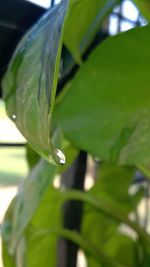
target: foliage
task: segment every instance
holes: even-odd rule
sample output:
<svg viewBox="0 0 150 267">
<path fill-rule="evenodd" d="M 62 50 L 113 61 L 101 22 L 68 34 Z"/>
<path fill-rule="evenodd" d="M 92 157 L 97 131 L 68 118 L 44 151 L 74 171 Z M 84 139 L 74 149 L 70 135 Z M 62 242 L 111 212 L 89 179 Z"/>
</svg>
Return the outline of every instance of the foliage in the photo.
<svg viewBox="0 0 150 267">
<path fill-rule="evenodd" d="M 21 186 L 19 192 L 7 210 L 2 228 L 4 267 L 22 267 L 57 266 L 58 260 L 58 244 L 60 236 L 77 244 L 83 251 L 87 260 L 88 267 L 146 267 L 150 265 L 150 237 L 138 218 L 137 208 L 140 200 L 144 197 L 144 190 L 139 187 L 133 191 L 135 171 L 138 167 L 149 178 L 150 143 L 149 139 L 150 131 L 149 121 L 150 111 L 150 93 L 149 88 L 150 80 L 149 71 L 150 63 L 149 41 L 150 43 L 149 26 L 141 27 L 108 38 L 100 44 L 83 61 L 83 55 L 91 45 L 104 19 L 118 1 L 62 0 L 60 4 L 48 11 L 22 39 L 13 56 L 3 82 L 4 98 L 8 115 L 16 124 L 31 146 L 27 148 L 27 157 L 31 172 Z M 53 186 L 57 175 L 64 175 L 72 166 L 80 150 L 83 150 L 99 161 L 96 177 L 96 181 L 91 189 L 85 192 L 78 190 L 68 190 L 61 184 L 57 189 Z M 64 227 L 64 202 L 75 201 L 83 204 L 81 228 L 78 232 Z M 69 69 L 69 77 L 55 101 L 56 88 L 66 70 L 65 68 Z M 148 0 L 143 1 L 136 1 L 139 6 L 143 6 L 142 11 L 146 18 L 150 17 L 147 5 Z M 63 153 L 57 148 L 61 148 L 66 156 L 66 163 L 63 167 L 58 164 L 64 161 Z M 75 74 L 71 76 L 72 68 L 77 63 Z M 63 62 L 69 62 L 70 57 L 73 64 L 66 66 Z M 67 53 L 62 53 L 62 45 L 67 49 Z M 56 164 L 50 166 L 50 161 Z"/>
</svg>

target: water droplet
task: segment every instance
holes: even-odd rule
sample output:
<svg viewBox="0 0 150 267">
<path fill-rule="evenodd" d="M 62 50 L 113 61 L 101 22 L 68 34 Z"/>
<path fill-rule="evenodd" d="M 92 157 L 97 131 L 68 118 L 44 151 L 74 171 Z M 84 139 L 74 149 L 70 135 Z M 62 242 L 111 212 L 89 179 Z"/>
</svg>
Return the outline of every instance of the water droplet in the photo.
<svg viewBox="0 0 150 267">
<path fill-rule="evenodd" d="M 60 150 L 58 148 L 57 150 L 56 148 L 55 153 L 58 159 L 60 164 L 63 165 L 64 165 L 66 161 L 64 153 Z"/>
<path fill-rule="evenodd" d="M 13 121 L 14 120 L 16 119 L 16 115 L 14 113 L 12 116 Z"/>
</svg>

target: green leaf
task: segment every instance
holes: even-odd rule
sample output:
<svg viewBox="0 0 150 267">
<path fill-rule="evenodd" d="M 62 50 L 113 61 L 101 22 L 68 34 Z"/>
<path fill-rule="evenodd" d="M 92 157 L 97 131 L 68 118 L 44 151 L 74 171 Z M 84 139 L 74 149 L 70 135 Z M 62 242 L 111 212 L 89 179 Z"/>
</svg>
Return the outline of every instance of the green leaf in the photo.
<svg viewBox="0 0 150 267">
<path fill-rule="evenodd" d="M 66 171 L 72 163 L 77 157 L 79 153 L 79 150 L 69 142 L 67 142 L 69 141 L 64 139 L 62 142 L 62 147 L 61 147 L 63 152 L 64 152 L 66 159 L 66 164 L 62 165 L 58 167 L 58 173 L 62 173 Z"/>
<path fill-rule="evenodd" d="M 111 258 L 106 255 L 101 251 L 88 242 L 88 241 L 79 234 L 77 232 L 61 228 L 57 229 L 43 229 L 35 234 L 32 238 L 31 241 L 35 240 L 36 242 L 37 243 L 38 243 L 38 239 L 36 238 L 40 238 L 39 241 L 42 240 L 43 242 L 43 237 L 48 238 L 49 234 L 50 235 L 56 234 L 66 238 L 67 239 L 75 243 L 81 248 L 95 261 L 92 261 L 98 264 L 93 266 L 100 266 L 100 262 L 102 262 L 103 266 L 106 267 L 128 267 L 115 261 Z M 34 266 L 37 266 L 38 261 Z M 46 261 L 46 259 L 44 263 L 48 262 Z M 41 251 L 36 251 L 39 252 Z"/>
<path fill-rule="evenodd" d="M 149 88 L 150 78 L 149 72 L 150 64 L 150 52 L 149 48 L 150 38 L 150 26 L 136 28 L 108 39 L 96 48 L 86 62 L 80 69 L 76 76 L 67 86 L 65 92 L 58 102 L 55 111 L 55 121 L 60 123 L 65 135 L 74 145 L 83 150 L 87 151 L 105 161 L 119 162 L 121 164 L 145 164 L 149 162 L 150 154 L 150 126 L 149 122 L 150 112 L 150 92 Z"/>
<path fill-rule="evenodd" d="M 34 219 L 40 210 L 40 213 L 46 210 L 47 218 L 40 215 L 42 217 L 37 219 L 38 223 L 42 222 L 43 223 L 49 222 L 49 214 L 48 210 L 51 209 L 51 205 L 49 202 L 42 204 L 44 200 L 43 199 L 49 187 L 51 188 L 51 194 L 50 198 L 55 198 L 55 190 L 52 186 L 53 179 L 55 175 L 58 170 L 56 167 L 51 165 L 47 162 L 41 159 L 38 164 L 33 168 L 28 177 L 25 181 L 21 186 L 18 194 L 11 209 L 11 217 L 10 219 L 10 215 L 8 221 L 8 217 L 4 220 L 3 227 L 3 240 L 9 239 L 7 246 L 4 241 L 4 247 L 6 258 L 12 260 L 10 255 L 8 255 L 10 250 L 13 255 L 14 251 L 18 255 L 22 254 L 26 248 L 24 248 L 24 240 L 24 233 L 30 222 L 33 216 Z M 67 157 L 70 155 L 71 158 L 65 166 L 66 167 L 68 166 L 77 154 L 78 151 L 67 142 L 63 142 L 63 147 Z M 54 210 L 52 213 L 54 216 L 55 209 L 57 204 L 58 203 L 53 200 L 52 207 Z M 65 168 L 59 169 L 61 172 L 65 170 Z M 8 227 L 10 224 L 9 231 L 6 231 Z M 18 257 L 22 259 L 22 256 L 16 256 Z M 21 242 L 19 246 L 18 247 L 18 242 Z M 43 211 L 41 207 L 45 207 Z M 53 227 L 56 226 L 54 222 Z M 52 195 L 54 190 L 54 196 Z M 23 250 L 22 252 L 21 247 Z"/>
<path fill-rule="evenodd" d="M 103 21 L 103 20 L 112 8 L 118 1 L 116 0 L 92 0 L 94 1 L 88 0 L 74 0 L 74 4 L 72 8 L 66 25 L 64 38 L 64 42 L 69 51 L 72 53 L 76 61 L 79 63 L 81 62 L 81 56 L 84 51 L 85 51 L 92 40 L 95 36 L 101 25 Z"/>
<path fill-rule="evenodd" d="M 18 241 L 16 245 L 16 257 L 18 254 L 18 266 L 22 267 L 26 264 L 33 267 L 44 266 L 50 261 L 51 267 L 56 266 L 57 258 L 57 241 L 58 235 L 64 236 L 75 242 L 80 245 L 86 252 L 92 256 L 94 261 L 98 261 L 104 263 L 106 267 L 110 266 L 115 267 L 121 267 L 125 266 L 112 259 L 108 256 L 100 249 L 94 246 L 90 243 L 88 239 L 78 235 L 79 234 L 69 231 L 61 231 L 62 225 L 62 216 L 61 211 L 62 203 L 66 200 L 72 199 L 81 200 L 85 201 L 90 204 L 90 203 L 95 207 L 102 209 L 105 205 L 101 203 L 95 198 L 94 198 L 88 194 L 75 191 L 68 192 L 61 192 L 50 187 L 47 191 L 42 200 L 39 206 L 27 227 Z M 106 203 L 106 213 L 109 213 L 109 207 Z M 115 211 L 110 210 L 110 214 Z M 148 241 L 150 239 L 147 237 Z M 26 255 L 26 257 L 23 256 Z"/>
<path fill-rule="evenodd" d="M 57 263 L 57 246 L 58 236 L 55 234 L 48 234 L 43 237 L 40 235 L 38 236 L 42 230 L 46 228 L 53 229 L 62 227 L 62 216 L 61 209 L 62 201 L 61 192 L 57 190 L 52 187 L 50 187 L 47 191 L 44 197 L 29 224 L 25 234 L 26 238 L 26 246 L 27 260 L 28 266 L 37 267 L 43 266 L 45 267 L 48 263 L 50 267 L 55 267 Z M 34 238 L 35 233 L 37 234 L 36 238 Z"/>
<path fill-rule="evenodd" d="M 49 185 L 52 184 L 53 179 L 56 169 L 56 168 L 45 161 L 41 160 L 37 166 L 33 169 L 29 175 L 29 176 L 25 181 L 23 185 L 21 185 L 20 190 L 16 198 L 14 206 L 12 213 L 12 224 L 10 237 L 9 248 L 14 254 L 14 252 L 17 244 L 25 229 L 29 223 L 33 215 L 37 209 L 45 194 Z M 4 226 L 2 227 L 5 227 L 5 222 L 4 220 Z"/>
<path fill-rule="evenodd" d="M 150 1 L 148 0 L 133 0 L 134 3 L 135 1 L 135 3 L 140 10 L 142 14 L 146 19 L 150 20 Z"/>
<path fill-rule="evenodd" d="M 103 198 L 99 198 L 92 195 L 93 194 L 85 193 L 81 192 L 77 190 L 71 190 L 67 192 L 66 191 L 63 197 L 64 199 L 64 201 L 68 201 L 73 200 L 82 201 L 88 204 L 94 208 L 101 213 L 101 212 L 108 216 L 110 216 L 116 220 L 116 221 L 121 222 L 128 226 L 130 228 L 137 233 L 142 242 L 145 247 L 146 251 L 149 246 L 150 242 L 150 237 L 143 228 L 142 228 L 136 223 L 133 220 L 129 219 L 125 212 L 120 209 L 109 201 L 105 201 Z"/>
<path fill-rule="evenodd" d="M 136 206 L 138 203 L 140 199 L 137 198 L 133 206 L 133 200 L 135 196 L 133 195 L 134 196 L 129 195 L 129 190 L 131 185 L 132 185 L 134 174 L 134 168 L 130 167 L 122 167 L 112 163 L 102 163 L 104 164 L 100 164 L 98 171 L 96 184 L 94 186 L 91 191 L 92 194 L 103 198 L 107 201 L 109 201 L 119 208 L 127 214 L 136 208 Z"/>
<path fill-rule="evenodd" d="M 81 200 L 86 203 L 83 218 L 82 233 L 83 239 L 85 238 L 86 242 L 96 248 L 95 250 L 99 251 L 109 259 L 112 257 L 112 263 L 117 264 L 114 266 L 124 266 L 129 267 L 133 266 L 137 267 L 137 252 L 138 247 L 141 247 L 138 256 L 140 260 L 141 256 L 141 253 L 145 253 L 142 256 L 142 264 L 145 263 L 144 257 L 146 257 L 146 261 L 150 262 L 149 261 L 149 247 L 150 239 L 148 234 L 140 227 L 132 221 L 128 219 L 128 217 L 121 209 L 119 210 L 117 206 L 111 205 L 113 203 L 109 202 L 99 195 L 97 189 L 97 196 L 95 196 L 91 193 L 83 193 L 76 191 L 66 192 L 65 197 L 66 201 L 68 199 Z M 118 227 L 117 221 L 127 225 L 137 233 L 139 237 L 137 240 L 138 243 L 133 242 L 131 233 L 131 238 L 121 237 L 121 243 L 125 241 L 126 244 L 119 245 L 117 239 L 115 242 L 115 238 L 119 233 L 119 228 L 116 228 L 115 232 L 111 224 L 116 224 Z M 128 259 L 126 259 L 117 253 L 117 246 L 119 251 L 124 245 L 126 246 L 129 245 L 133 253 L 128 255 Z M 99 266 L 95 260 L 85 251 L 88 261 L 90 267 L 95 267 Z M 109 251 L 107 244 L 114 247 L 113 252 Z M 103 215 L 108 219 L 104 221 L 101 218 Z M 86 216 L 92 219 L 86 221 Z M 105 267 L 109 267 L 110 265 L 106 263 Z M 125 265 L 129 262 L 133 265 Z M 97 217 L 98 213 L 102 216 Z M 103 232 L 99 230 L 102 227 Z M 87 229 L 83 227 L 87 226 Z M 101 259 L 99 263 L 102 263 Z"/>
<path fill-rule="evenodd" d="M 62 0 L 60 4 L 47 12 L 31 29 L 24 37 L 17 48 L 13 56 L 6 74 L 3 81 L 3 89 L 7 112 L 9 116 L 16 124 L 18 128 L 28 141 L 33 148 L 42 156 L 46 159 L 51 162 L 53 157 L 54 162 L 59 162 L 59 156 L 57 156 L 57 151 L 53 147 L 51 137 L 51 122 L 54 106 L 55 95 L 58 77 L 61 52 L 64 27 L 68 15 L 69 7 L 69 0 Z"/>
<path fill-rule="evenodd" d="M 9 246 L 10 239 L 12 228 L 12 220 L 13 212 L 15 201 L 15 199 L 13 199 L 7 210 L 5 214 L 4 222 L 3 222 L 1 231 L 2 241 L 2 255 L 3 263 L 4 267 L 16 267 L 15 262 L 15 256 L 10 253 Z"/>
<path fill-rule="evenodd" d="M 131 198 L 128 193 L 130 185 L 132 181 L 134 170 L 133 168 L 121 167 L 114 164 L 109 164 L 103 163 L 105 164 L 100 164 L 100 166 L 97 177 L 97 181 L 89 193 L 94 197 L 95 197 L 101 201 L 115 205 L 116 209 L 123 211 L 126 216 L 131 212 L 133 208 Z M 84 208 L 81 232 L 83 236 L 88 238 L 89 242 L 96 246 L 104 251 L 104 246 L 109 243 L 111 239 L 117 235 L 120 223 L 112 217 L 102 211 L 101 212 L 94 208 L 87 203 L 84 204 Z M 87 255 L 88 262 L 88 266 L 93 266 L 98 267 L 97 263 L 93 261 L 93 259 Z M 110 252 L 106 250 L 106 255 L 112 256 L 111 253 L 107 253 Z M 120 263 L 124 264 L 124 261 L 120 261 Z M 115 257 L 114 259 L 118 261 Z M 135 207 L 137 203 L 136 201 Z"/>
<path fill-rule="evenodd" d="M 32 217 L 27 214 L 23 213 L 28 217 L 24 217 L 25 222 L 23 226 L 19 226 L 19 230 L 21 228 L 20 237 L 16 231 L 17 237 L 16 237 L 14 232 L 15 239 L 18 237 L 15 246 L 12 251 L 12 239 L 15 207 L 14 204 L 16 205 L 17 199 L 12 203 L 7 212 L 3 226 L 2 232 L 3 234 L 3 258 L 5 267 L 23 267 L 30 266 L 35 267 L 42 266 L 46 266 L 49 261 L 51 267 L 55 267 L 57 259 L 57 245 L 58 235 L 54 234 L 44 236 L 44 239 L 42 236 L 38 237 L 42 230 L 46 228 L 51 229 L 58 228 L 62 227 L 62 216 L 61 212 L 62 202 L 62 193 L 49 185 L 46 191 L 39 204 L 32 215 Z M 22 224 L 21 218 L 17 218 L 20 222 Z M 28 203 L 28 205 L 32 206 L 32 203 Z M 34 238 L 35 234 L 37 235 L 37 238 Z M 28 223 L 26 222 L 28 218 Z"/>
<path fill-rule="evenodd" d="M 13 255 L 13 257 L 8 253 L 8 249 L 6 244 L 4 241 L 2 244 L 2 256 L 4 267 L 16 267 L 15 261 L 15 257 Z"/>
<path fill-rule="evenodd" d="M 133 240 L 133 239 L 126 236 L 120 233 L 116 233 L 113 237 L 112 235 L 111 237 L 104 245 L 104 250 L 107 254 L 120 263 L 126 266 L 131 267 L 136 267 L 140 266 L 138 263 L 138 244 L 136 243 L 139 243 Z"/>
</svg>

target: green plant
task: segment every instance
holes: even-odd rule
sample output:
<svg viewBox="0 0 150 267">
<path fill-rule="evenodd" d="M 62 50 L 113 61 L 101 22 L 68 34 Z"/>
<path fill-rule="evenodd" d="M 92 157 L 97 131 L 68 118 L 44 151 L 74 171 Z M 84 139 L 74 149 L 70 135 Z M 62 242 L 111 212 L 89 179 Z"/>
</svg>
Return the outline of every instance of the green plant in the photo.
<svg viewBox="0 0 150 267">
<path fill-rule="evenodd" d="M 140 187 L 131 194 L 129 189 L 133 186 L 133 179 L 136 169 L 142 170 L 146 178 L 148 188 L 150 175 L 149 167 L 150 149 L 150 126 L 149 122 L 150 112 L 150 92 L 149 88 L 150 80 L 149 72 L 150 62 L 150 52 L 149 47 L 150 39 L 150 26 L 140 27 L 107 39 L 98 45 L 84 61 L 82 56 L 91 44 L 104 19 L 118 1 L 88 0 L 62 0 L 60 4 L 45 14 L 42 18 L 23 38 L 15 52 L 3 81 L 4 98 L 8 115 L 15 123 L 33 149 L 40 155 L 42 159 L 29 147 L 27 148 L 28 154 L 28 159 L 31 169 L 28 177 L 23 184 L 18 194 L 11 204 L 6 214 L 2 229 L 3 243 L 3 258 L 5 267 L 21 267 L 56 266 L 61 255 L 57 249 L 59 238 L 62 237 L 70 241 L 69 245 L 75 243 L 85 254 L 89 267 L 135 267 L 139 266 L 148 267 L 150 263 L 150 237 L 137 218 L 137 207 L 144 194 Z M 88 191 L 64 189 L 64 184 L 56 190 L 53 185 L 56 174 L 71 176 L 73 172 L 68 172 L 78 162 L 80 168 L 73 174 L 79 182 L 85 175 L 86 156 L 85 152 L 99 159 L 96 182 L 92 188 Z M 69 202 L 79 204 L 81 214 L 78 227 L 71 227 L 64 216 L 64 203 Z M 149 1 L 136 1 L 142 8 L 143 13 L 149 20 Z M 55 101 L 55 97 L 58 80 L 61 90 Z M 69 218 L 75 211 L 75 206 L 71 205 L 72 211 L 66 214 Z M 65 265 L 62 260 L 61 266 L 71 266 L 75 266 L 70 261 Z M 66 163 L 63 167 L 59 165 L 65 161 L 62 150 L 66 156 Z M 83 189 L 83 182 L 75 188 Z M 131 214 L 136 215 L 131 220 Z"/>
</svg>

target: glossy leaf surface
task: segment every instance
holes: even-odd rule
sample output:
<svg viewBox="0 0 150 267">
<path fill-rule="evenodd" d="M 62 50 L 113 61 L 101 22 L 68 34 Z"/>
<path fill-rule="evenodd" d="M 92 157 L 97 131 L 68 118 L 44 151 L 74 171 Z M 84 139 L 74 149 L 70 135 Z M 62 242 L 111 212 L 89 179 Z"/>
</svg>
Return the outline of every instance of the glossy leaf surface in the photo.
<svg viewBox="0 0 150 267">
<path fill-rule="evenodd" d="M 59 5 L 49 10 L 25 36 L 20 43 L 14 54 L 3 82 L 4 100 L 5 98 L 7 112 L 9 116 L 16 124 L 19 129 L 26 138 L 32 147 L 42 156 L 50 162 L 53 158 L 55 162 L 59 162 L 51 141 L 51 121 L 54 105 L 56 88 L 57 84 L 61 51 L 64 26 L 68 10 L 69 10 L 69 0 L 63 0 Z"/>
<path fill-rule="evenodd" d="M 107 40 L 97 47 L 79 71 L 74 79 L 68 85 L 65 93 L 58 103 L 55 114 L 55 120 L 60 122 L 66 137 L 79 148 L 87 151 L 100 158 L 101 160 L 118 162 L 121 164 L 129 164 L 148 163 L 150 156 L 150 126 L 149 122 L 150 112 L 150 92 L 149 88 L 150 80 L 149 70 L 150 64 L 150 52 L 149 48 L 150 38 L 150 26 L 141 28 L 137 28 L 118 35 Z"/>
</svg>

